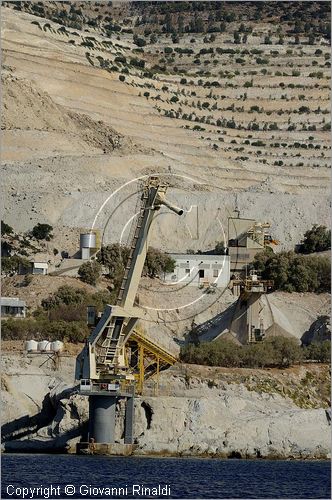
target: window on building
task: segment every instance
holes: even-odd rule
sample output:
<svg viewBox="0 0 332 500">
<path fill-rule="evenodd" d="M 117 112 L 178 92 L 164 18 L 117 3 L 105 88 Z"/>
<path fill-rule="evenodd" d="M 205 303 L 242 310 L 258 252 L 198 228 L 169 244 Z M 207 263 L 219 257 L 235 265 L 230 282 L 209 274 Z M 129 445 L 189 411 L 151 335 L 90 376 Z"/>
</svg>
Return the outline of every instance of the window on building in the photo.
<svg viewBox="0 0 332 500">
<path fill-rule="evenodd" d="M 219 273 L 218 269 L 214 269 L 213 272 L 213 277 L 216 278 L 218 277 Z"/>
<path fill-rule="evenodd" d="M 204 278 L 205 276 L 205 274 L 204 269 L 200 269 L 199 272 L 199 278 Z"/>
<path fill-rule="evenodd" d="M 190 275 L 190 270 L 188 267 L 186 270 L 185 268 L 185 273 L 188 275 Z"/>
</svg>

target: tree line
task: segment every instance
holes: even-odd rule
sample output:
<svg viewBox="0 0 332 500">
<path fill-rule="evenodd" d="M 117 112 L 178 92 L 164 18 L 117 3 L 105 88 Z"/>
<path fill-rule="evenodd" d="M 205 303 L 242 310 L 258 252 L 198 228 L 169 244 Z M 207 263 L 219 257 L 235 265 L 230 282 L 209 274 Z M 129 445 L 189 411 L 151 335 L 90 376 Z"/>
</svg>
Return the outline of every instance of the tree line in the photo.
<svg viewBox="0 0 332 500">
<path fill-rule="evenodd" d="M 197 345 L 190 343 L 182 347 L 180 353 L 180 361 L 187 363 L 211 366 L 230 367 L 262 368 L 271 367 L 285 368 L 306 360 L 315 361 L 323 363 L 329 363 L 331 354 L 331 343 L 328 339 L 321 343 L 314 343 L 307 346 L 300 346 L 296 339 L 277 336 L 266 339 L 264 342 L 242 346 L 238 345 L 231 341 L 222 339 L 210 342 L 203 342 Z"/>
</svg>

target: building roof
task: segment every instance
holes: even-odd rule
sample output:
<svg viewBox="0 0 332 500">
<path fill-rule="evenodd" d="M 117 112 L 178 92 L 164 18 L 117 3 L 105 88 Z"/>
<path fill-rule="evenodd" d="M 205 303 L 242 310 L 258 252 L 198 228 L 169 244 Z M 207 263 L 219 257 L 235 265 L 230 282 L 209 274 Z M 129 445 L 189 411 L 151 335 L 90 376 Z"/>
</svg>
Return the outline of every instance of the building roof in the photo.
<svg viewBox="0 0 332 500">
<path fill-rule="evenodd" d="M 197 254 L 191 254 L 169 253 L 168 255 L 174 259 L 177 260 L 190 260 L 211 261 L 223 261 L 229 259 L 229 255 L 221 254 L 223 255 Z"/>
<path fill-rule="evenodd" d="M 48 269 L 48 263 L 44 262 L 33 262 L 33 267 L 38 268 L 44 269 Z"/>
<path fill-rule="evenodd" d="M 25 307 L 26 305 L 25 301 L 18 299 L 20 298 L 12 297 L 1 297 L 0 302 L 1 300 L 1 306 L 21 307 Z"/>
</svg>

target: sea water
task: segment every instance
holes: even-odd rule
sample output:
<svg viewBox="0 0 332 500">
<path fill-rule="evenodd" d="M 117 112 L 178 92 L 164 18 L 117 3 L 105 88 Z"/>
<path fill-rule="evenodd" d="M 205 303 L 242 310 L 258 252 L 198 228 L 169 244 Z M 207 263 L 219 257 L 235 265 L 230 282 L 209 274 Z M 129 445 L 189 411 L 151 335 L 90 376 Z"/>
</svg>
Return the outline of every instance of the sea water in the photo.
<svg viewBox="0 0 332 500">
<path fill-rule="evenodd" d="M 2 459 L 2 498 L 170 498 L 299 498 L 330 498 L 331 489 L 330 476 L 330 462 L 326 461 L 233 460 L 186 458 L 111 457 L 93 456 L 22 454 L 3 454 Z"/>
</svg>

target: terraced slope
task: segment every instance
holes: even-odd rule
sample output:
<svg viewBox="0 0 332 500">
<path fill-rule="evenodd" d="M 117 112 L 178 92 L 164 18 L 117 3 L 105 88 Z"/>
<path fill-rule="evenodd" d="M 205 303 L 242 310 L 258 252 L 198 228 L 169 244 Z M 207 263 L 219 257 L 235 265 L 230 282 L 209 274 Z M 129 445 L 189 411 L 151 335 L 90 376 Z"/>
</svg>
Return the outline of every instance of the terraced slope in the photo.
<svg viewBox="0 0 332 500">
<path fill-rule="evenodd" d="M 32 105 L 10 101 L 10 85 L 3 98 L 8 117 L 4 124 L 3 156 L 8 183 L 5 219 L 19 230 L 26 230 L 36 222 L 48 220 L 55 225 L 90 226 L 100 205 L 114 188 L 134 177 L 156 171 L 192 177 L 189 184 L 177 177 L 173 178 L 172 197 L 189 209 L 193 203 L 200 206 L 200 236 L 193 242 L 182 227 L 175 228 L 171 217 L 155 233 L 156 244 L 168 250 L 209 247 L 222 238 L 213 222 L 218 214 L 224 224 L 237 203 L 242 215 L 272 221 L 272 231 L 285 247 L 291 247 L 313 223 L 328 223 L 328 187 L 330 172 L 329 112 L 330 60 L 327 2 L 315 2 L 319 6 L 303 13 L 303 24 L 298 25 L 299 13 L 290 3 L 289 12 L 282 7 L 278 16 L 268 7 L 259 14 L 255 6 L 245 9 L 239 3 L 229 12 L 215 9 L 212 2 L 207 2 L 205 11 L 196 12 L 180 7 L 181 2 L 168 14 L 147 3 L 77 5 L 44 2 L 33 8 L 28 2 L 21 2 L 21 12 L 8 3 L 2 10 L 2 48 L 6 78 L 17 78 L 16 84 L 26 88 L 30 85 Z M 121 148 L 105 148 L 105 140 L 99 140 L 100 129 L 120 138 Z M 117 239 L 123 224 L 115 221 L 110 239 Z M 61 128 L 44 117 L 58 114 Z M 132 203 L 122 207 L 125 220 L 132 212 Z M 33 121 L 20 118 L 33 110 Z M 307 16 L 312 20 L 310 29 L 305 25 Z M 79 115 L 84 126 L 77 126 Z"/>
</svg>

